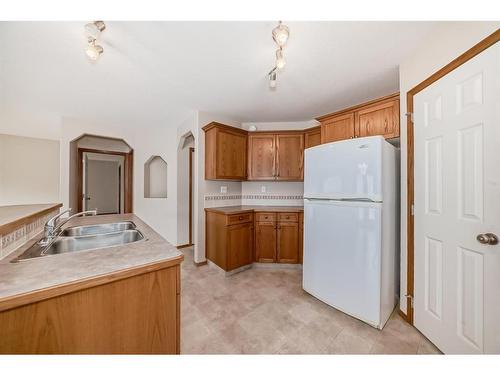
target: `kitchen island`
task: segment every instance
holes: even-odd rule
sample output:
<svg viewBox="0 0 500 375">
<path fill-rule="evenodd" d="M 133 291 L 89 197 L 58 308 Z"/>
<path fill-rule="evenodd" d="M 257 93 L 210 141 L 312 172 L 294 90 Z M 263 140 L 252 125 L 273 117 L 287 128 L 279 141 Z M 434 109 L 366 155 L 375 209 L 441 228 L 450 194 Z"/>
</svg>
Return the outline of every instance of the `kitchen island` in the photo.
<svg viewBox="0 0 500 375">
<path fill-rule="evenodd" d="M 10 262 L 40 239 L 41 235 L 36 236 L 0 262 L 0 353 L 37 354 L 174 354 L 180 352 L 180 265 L 184 255 L 133 214 L 84 217 L 71 220 L 68 226 L 88 225 L 126 221 L 131 221 L 144 236 L 142 240 L 126 244 L 89 250 L 76 251 L 30 259 L 15 263 Z"/>
</svg>

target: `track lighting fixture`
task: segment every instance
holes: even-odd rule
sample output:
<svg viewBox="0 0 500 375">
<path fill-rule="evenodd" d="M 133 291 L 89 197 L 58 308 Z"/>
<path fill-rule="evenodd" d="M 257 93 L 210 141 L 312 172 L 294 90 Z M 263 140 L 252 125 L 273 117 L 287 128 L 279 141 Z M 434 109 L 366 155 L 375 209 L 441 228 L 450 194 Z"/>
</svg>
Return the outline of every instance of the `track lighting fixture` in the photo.
<svg viewBox="0 0 500 375">
<path fill-rule="evenodd" d="M 87 23 L 84 27 L 85 32 L 87 39 L 87 46 L 85 50 L 87 56 L 90 60 L 95 61 L 98 59 L 103 52 L 103 47 L 97 44 L 97 41 L 102 31 L 104 31 L 106 27 L 103 21 L 93 21 L 95 22 Z"/>
<path fill-rule="evenodd" d="M 283 53 L 283 49 L 287 42 L 290 34 L 289 32 L 289 28 L 280 21 L 279 22 L 278 26 L 272 30 L 272 37 L 274 41 L 277 45 L 275 67 L 268 73 L 269 79 L 269 87 L 273 89 L 277 87 L 277 71 L 282 69 L 285 67 L 286 63 Z"/>
<path fill-rule="evenodd" d="M 273 89 L 276 88 L 277 84 L 277 77 L 276 68 L 274 68 L 269 72 L 268 77 L 269 75 L 269 87 Z"/>
</svg>

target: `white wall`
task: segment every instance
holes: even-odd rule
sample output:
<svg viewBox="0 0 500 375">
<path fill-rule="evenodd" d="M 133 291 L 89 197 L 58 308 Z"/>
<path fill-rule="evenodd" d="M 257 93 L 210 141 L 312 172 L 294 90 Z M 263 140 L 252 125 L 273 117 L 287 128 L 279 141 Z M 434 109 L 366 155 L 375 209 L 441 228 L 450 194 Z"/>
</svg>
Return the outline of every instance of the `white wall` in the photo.
<svg viewBox="0 0 500 375">
<path fill-rule="evenodd" d="M 59 141 L 0 134 L 0 205 L 51 203 L 59 202 Z"/>
<path fill-rule="evenodd" d="M 167 186 L 168 180 L 168 165 L 162 158 L 158 156 L 154 156 L 147 161 L 144 165 L 144 198 L 167 198 L 168 194 Z"/>
<path fill-rule="evenodd" d="M 428 37 L 417 46 L 412 54 L 400 64 L 400 77 L 401 149 L 401 293 L 400 304 L 402 311 L 406 312 L 406 293 L 407 231 L 406 211 L 407 203 L 407 188 L 406 183 L 407 177 L 406 116 L 406 93 L 412 88 L 486 37 L 498 29 L 498 22 L 444 22 L 435 27 Z"/>
<path fill-rule="evenodd" d="M 100 214 L 110 214 L 119 213 L 119 176 L 118 171 L 120 164 L 118 161 L 104 160 L 97 160 L 87 159 L 87 179 L 88 189 L 87 193 L 91 198 L 88 202 L 88 209 L 92 209 L 97 208 L 97 212 Z"/>
</svg>

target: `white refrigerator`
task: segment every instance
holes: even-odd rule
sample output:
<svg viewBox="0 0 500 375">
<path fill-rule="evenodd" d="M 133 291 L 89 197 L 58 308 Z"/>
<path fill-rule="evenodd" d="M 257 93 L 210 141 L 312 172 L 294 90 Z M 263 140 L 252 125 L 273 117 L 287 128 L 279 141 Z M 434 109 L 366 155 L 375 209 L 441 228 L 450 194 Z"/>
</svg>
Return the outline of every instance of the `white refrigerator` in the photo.
<svg viewBox="0 0 500 375">
<path fill-rule="evenodd" d="M 328 143 L 307 149 L 305 153 L 303 289 L 320 300 L 381 330 L 394 309 L 399 291 L 399 257 L 397 253 L 399 246 L 399 151 L 380 136 L 375 136 Z"/>
</svg>

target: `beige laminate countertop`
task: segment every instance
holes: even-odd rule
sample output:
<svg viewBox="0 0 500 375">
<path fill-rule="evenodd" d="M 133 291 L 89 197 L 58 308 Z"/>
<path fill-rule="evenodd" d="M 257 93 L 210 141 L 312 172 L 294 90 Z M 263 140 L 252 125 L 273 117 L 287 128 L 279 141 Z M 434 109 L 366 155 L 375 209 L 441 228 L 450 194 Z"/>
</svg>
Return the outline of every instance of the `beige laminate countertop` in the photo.
<svg viewBox="0 0 500 375">
<path fill-rule="evenodd" d="M 48 204 L 38 204 L 22 205 L 0 206 L 0 235 L 9 232 L 11 229 L 23 224 L 26 221 L 36 217 L 41 216 L 63 205 L 60 203 L 50 203 Z"/>
<path fill-rule="evenodd" d="M 215 212 L 223 214 L 236 214 L 248 212 L 303 212 L 303 206 L 273 206 L 251 205 L 242 205 L 238 206 L 233 206 L 219 207 L 205 208 L 206 211 L 211 212 Z"/>
<path fill-rule="evenodd" d="M 171 266 L 180 263 L 183 259 L 183 254 L 136 216 L 132 214 L 82 217 L 71 220 L 68 226 L 102 223 L 120 221 L 133 221 L 138 229 L 143 233 L 145 240 L 123 245 L 91 250 L 86 250 L 25 260 L 17 263 L 10 263 L 11 260 L 19 255 L 41 238 L 41 234 L 28 242 L 0 262 L 0 311 L 5 310 L 80 289 L 101 284 L 125 277 Z"/>
</svg>

